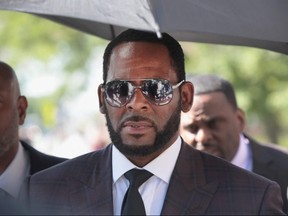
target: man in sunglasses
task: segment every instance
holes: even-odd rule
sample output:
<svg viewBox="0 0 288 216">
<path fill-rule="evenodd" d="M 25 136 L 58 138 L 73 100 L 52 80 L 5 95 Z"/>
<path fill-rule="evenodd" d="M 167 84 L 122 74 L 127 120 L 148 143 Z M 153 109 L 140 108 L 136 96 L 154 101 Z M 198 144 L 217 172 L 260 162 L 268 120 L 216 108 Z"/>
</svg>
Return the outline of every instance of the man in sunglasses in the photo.
<svg viewBox="0 0 288 216">
<path fill-rule="evenodd" d="M 179 135 L 179 127 L 181 111 L 186 112 L 190 110 L 193 100 L 193 84 L 185 81 L 184 56 L 181 46 L 177 41 L 167 34 L 163 33 L 160 39 L 153 33 L 131 30 L 126 30 L 108 44 L 104 54 L 103 71 L 103 82 L 98 89 L 100 111 L 105 114 L 112 143 L 104 149 L 78 157 L 53 168 L 31 177 L 26 192 L 29 196 L 30 204 L 35 213 L 78 215 L 88 214 L 95 215 L 157 215 L 226 214 L 231 215 L 282 214 L 282 202 L 279 186 L 273 182 L 234 166 L 223 160 L 194 149 L 183 141 Z"/>
</svg>

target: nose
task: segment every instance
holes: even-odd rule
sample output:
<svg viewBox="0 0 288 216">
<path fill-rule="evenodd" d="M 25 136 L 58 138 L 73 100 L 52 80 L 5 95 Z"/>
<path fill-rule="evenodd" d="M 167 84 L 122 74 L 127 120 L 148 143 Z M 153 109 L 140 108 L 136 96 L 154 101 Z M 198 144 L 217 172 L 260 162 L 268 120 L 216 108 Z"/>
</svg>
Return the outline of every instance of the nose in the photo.
<svg viewBox="0 0 288 216">
<path fill-rule="evenodd" d="M 211 140 L 212 136 L 212 134 L 210 130 L 208 130 L 210 129 L 206 127 L 202 127 L 200 128 L 199 128 L 195 137 L 195 141 L 198 143 L 205 143 Z"/>
<path fill-rule="evenodd" d="M 127 109 L 130 110 L 147 110 L 148 106 L 148 102 L 149 103 L 145 97 L 142 93 L 141 89 L 140 88 L 136 88 L 132 97 L 128 103 L 126 105 Z"/>
</svg>

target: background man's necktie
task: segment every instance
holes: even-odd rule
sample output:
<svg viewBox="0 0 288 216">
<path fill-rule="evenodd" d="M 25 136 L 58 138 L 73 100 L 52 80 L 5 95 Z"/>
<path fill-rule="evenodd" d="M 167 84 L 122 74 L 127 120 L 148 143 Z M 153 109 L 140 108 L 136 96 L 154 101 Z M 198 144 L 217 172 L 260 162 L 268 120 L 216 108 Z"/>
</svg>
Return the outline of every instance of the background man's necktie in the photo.
<svg viewBox="0 0 288 216">
<path fill-rule="evenodd" d="M 144 204 L 141 196 L 138 190 L 139 187 L 147 180 L 152 176 L 152 174 L 146 170 L 132 169 L 124 174 L 125 177 L 129 180 L 130 184 L 128 189 L 124 197 L 122 205 L 121 215 L 146 215 Z"/>
</svg>

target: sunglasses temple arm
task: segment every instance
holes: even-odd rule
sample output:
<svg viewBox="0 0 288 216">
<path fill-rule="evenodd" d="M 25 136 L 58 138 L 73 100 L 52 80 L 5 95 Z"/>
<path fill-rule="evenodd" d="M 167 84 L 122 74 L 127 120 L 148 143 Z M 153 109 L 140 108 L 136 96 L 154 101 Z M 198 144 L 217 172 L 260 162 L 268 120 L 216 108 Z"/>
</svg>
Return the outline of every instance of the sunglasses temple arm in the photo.
<svg viewBox="0 0 288 216">
<path fill-rule="evenodd" d="M 172 85 L 172 88 L 175 89 L 179 87 L 179 85 L 180 87 L 182 83 L 186 81 L 184 80 L 181 81 L 177 84 L 176 85 Z"/>
</svg>

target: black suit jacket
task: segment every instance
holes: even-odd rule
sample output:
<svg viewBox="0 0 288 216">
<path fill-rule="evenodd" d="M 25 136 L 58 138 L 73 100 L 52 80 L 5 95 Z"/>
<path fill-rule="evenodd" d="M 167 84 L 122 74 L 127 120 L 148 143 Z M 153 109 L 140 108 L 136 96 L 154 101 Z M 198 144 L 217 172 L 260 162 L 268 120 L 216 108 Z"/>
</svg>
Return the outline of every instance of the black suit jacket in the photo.
<svg viewBox="0 0 288 216">
<path fill-rule="evenodd" d="M 60 163 L 66 160 L 65 158 L 61 158 L 48 155 L 40 152 L 35 149 L 24 141 L 20 141 L 22 146 L 23 146 L 25 151 L 27 151 L 29 155 L 30 165 L 30 175 L 34 174 L 42 170 L 43 170 Z M 0 215 L 20 215 L 25 214 L 29 215 L 31 213 L 27 208 L 27 207 L 20 202 L 11 197 L 11 195 L 4 191 L 0 189 Z"/>
<path fill-rule="evenodd" d="M 164 215 L 218 215 L 263 215 L 284 214 L 282 211 L 282 202 L 279 185 L 263 177 L 240 168 L 224 160 L 197 150 L 186 144 L 182 143 L 180 153 L 171 177 L 161 214 Z M 95 215 L 113 215 L 113 192 L 112 188 L 113 184 L 112 173 L 112 146 L 110 145 L 101 151 L 92 152 L 64 162 L 58 165 L 32 175 L 26 186 L 26 199 L 36 214 Z"/>
<path fill-rule="evenodd" d="M 67 160 L 68 159 L 52 156 L 53 155 L 48 155 L 38 151 L 30 145 L 23 141 L 21 141 L 21 143 L 25 150 L 28 152 L 30 160 L 30 173 L 31 175 L 42 170 L 43 170 Z"/>
<path fill-rule="evenodd" d="M 267 178 L 277 182 L 280 186 L 282 195 L 283 203 L 283 209 L 287 214 L 288 208 L 287 194 L 288 180 L 288 153 L 274 145 L 268 144 L 264 145 L 256 141 L 249 136 L 245 135 L 249 141 L 251 146 L 252 153 L 253 169 L 252 171 Z"/>
</svg>

